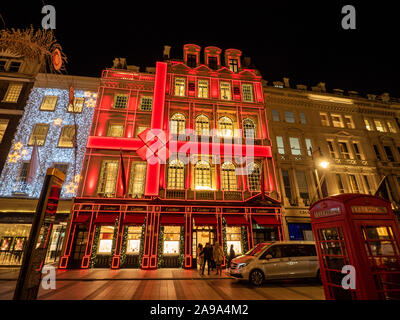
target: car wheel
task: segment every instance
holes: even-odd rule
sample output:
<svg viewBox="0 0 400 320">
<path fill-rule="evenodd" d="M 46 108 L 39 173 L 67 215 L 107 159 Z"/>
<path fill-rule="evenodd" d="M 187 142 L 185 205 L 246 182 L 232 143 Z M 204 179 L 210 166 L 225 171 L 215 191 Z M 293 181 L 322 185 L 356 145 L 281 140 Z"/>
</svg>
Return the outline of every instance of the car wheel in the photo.
<svg viewBox="0 0 400 320">
<path fill-rule="evenodd" d="M 264 274 L 259 270 L 255 270 L 250 273 L 249 279 L 252 284 L 256 286 L 260 286 L 263 283 L 264 279 Z"/>
</svg>

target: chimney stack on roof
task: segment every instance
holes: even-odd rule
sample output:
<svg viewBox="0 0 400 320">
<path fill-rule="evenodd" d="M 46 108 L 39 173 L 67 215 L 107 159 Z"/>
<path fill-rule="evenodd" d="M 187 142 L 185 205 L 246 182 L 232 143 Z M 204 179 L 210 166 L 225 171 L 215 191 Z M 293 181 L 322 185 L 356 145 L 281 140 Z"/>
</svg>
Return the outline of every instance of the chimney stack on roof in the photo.
<svg viewBox="0 0 400 320">
<path fill-rule="evenodd" d="M 170 52 L 171 46 L 166 45 L 164 46 L 163 57 L 165 59 L 169 59 L 170 57 Z"/>
</svg>

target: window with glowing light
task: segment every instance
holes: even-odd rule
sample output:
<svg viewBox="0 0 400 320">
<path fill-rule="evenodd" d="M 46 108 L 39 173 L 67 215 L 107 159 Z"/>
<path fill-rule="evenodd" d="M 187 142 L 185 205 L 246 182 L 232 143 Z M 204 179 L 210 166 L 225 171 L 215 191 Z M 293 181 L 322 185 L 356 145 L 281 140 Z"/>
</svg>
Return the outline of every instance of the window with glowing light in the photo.
<svg viewBox="0 0 400 320">
<path fill-rule="evenodd" d="M 225 117 L 221 117 L 218 122 L 219 128 L 219 132 L 220 136 L 225 137 L 233 137 L 234 130 L 233 123 L 232 119 L 228 117 L 224 116 Z"/>
<path fill-rule="evenodd" d="M 354 123 L 352 117 L 353 116 L 344 116 L 344 120 L 346 127 L 350 129 L 354 129 L 355 128 Z"/>
<path fill-rule="evenodd" d="M 249 164 L 248 165 L 248 187 L 250 191 L 259 191 L 261 190 L 260 186 L 261 182 L 261 172 L 260 165 L 256 163 L 251 163 Z"/>
<path fill-rule="evenodd" d="M 281 136 L 276 136 L 277 145 L 278 153 L 282 155 L 285 154 L 285 150 L 284 146 L 283 137 Z"/>
<path fill-rule="evenodd" d="M 58 146 L 59 147 L 71 148 L 74 147 L 76 128 L 74 125 L 67 125 L 62 128 L 59 141 Z"/>
<path fill-rule="evenodd" d="M 44 96 L 40 108 L 41 111 L 54 111 L 55 109 L 56 104 L 58 99 L 58 96 Z"/>
<path fill-rule="evenodd" d="M 168 189 L 184 189 L 185 187 L 185 169 L 184 165 L 181 161 L 176 159 L 171 161 L 168 166 Z"/>
<path fill-rule="evenodd" d="M 139 109 L 142 111 L 152 111 L 153 100 L 152 97 L 142 97 L 140 101 L 140 105 Z"/>
<path fill-rule="evenodd" d="M 137 126 L 136 129 L 136 136 L 137 136 L 141 133 L 147 129 L 149 128 L 146 126 Z"/>
<path fill-rule="evenodd" d="M 242 93 L 243 101 L 246 102 L 252 102 L 254 101 L 253 92 L 253 88 L 252 84 L 242 84 Z"/>
<path fill-rule="evenodd" d="M 108 127 L 107 136 L 110 137 L 123 137 L 124 133 L 124 125 L 120 123 L 110 123 Z"/>
<path fill-rule="evenodd" d="M 186 80 L 185 78 L 181 78 L 177 77 L 176 79 L 175 77 L 174 90 L 175 96 L 185 96 L 185 84 Z"/>
<path fill-rule="evenodd" d="M 100 229 L 99 243 L 97 253 L 100 254 L 111 254 L 112 250 L 112 245 L 114 233 L 114 227 L 110 226 L 101 226 Z"/>
<path fill-rule="evenodd" d="M 81 97 L 78 97 L 74 98 L 73 104 L 69 104 L 68 108 L 68 112 L 79 113 L 83 112 L 82 111 L 85 100 L 85 99 Z"/>
<path fill-rule="evenodd" d="M 312 156 L 312 144 L 311 139 L 307 138 L 305 138 L 306 147 L 307 151 L 307 155 L 310 156 Z"/>
<path fill-rule="evenodd" d="M 221 166 L 222 178 L 222 190 L 225 191 L 236 191 L 237 189 L 237 184 L 236 169 L 234 164 L 230 162 L 226 162 Z"/>
<path fill-rule="evenodd" d="M 146 162 L 134 162 L 131 166 L 130 178 L 129 187 L 129 195 L 134 198 L 142 198 L 144 194 L 145 181 L 146 173 L 146 166 L 147 166 Z"/>
<path fill-rule="evenodd" d="M 208 136 L 210 132 L 210 122 L 208 117 L 204 115 L 200 115 L 196 117 L 195 124 L 195 130 L 197 135 L 200 136 Z"/>
<path fill-rule="evenodd" d="M 226 233 L 227 249 L 229 253 L 231 246 L 232 244 L 234 249 L 235 255 L 242 254 L 241 237 L 241 227 L 239 226 L 227 226 L 226 229 Z"/>
<path fill-rule="evenodd" d="M 10 83 L 8 87 L 7 91 L 3 99 L 3 102 L 12 103 L 17 103 L 19 99 L 20 94 L 22 90 L 23 84 L 14 84 Z"/>
<path fill-rule="evenodd" d="M 256 138 L 256 126 L 253 120 L 248 118 L 247 118 L 243 120 L 243 125 L 244 137 L 250 139 L 248 138 L 252 139 Z"/>
<path fill-rule="evenodd" d="M 206 161 L 201 161 L 197 162 L 194 168 L 195 182 L 195 189 L 198 190 L 210 190 L 212 189 L 211 180 L 212 182 L 211 175 L 211 169 L 210 164 Z"/>
<path fill-rule="evenodd" d="M 129 254 L 139 254 L 140 248 L 140 243 L 142 230 L 142 226 L 129 226 L 128 228 L 127 243 L 126 253 Z"/>
<path fill-rule="evenodd" d="M 119 164 L 119 160 L 104 160 L 101 169 L 99 179 L 98 189 L 98 193 L 107 197 L 113 197 L 115 193 L 118 174 Z"/>
<path fill-rule="evenodd" d="M 222 100 L 231 100 L 231 84 L 228 82 L 220 82 L 220 96 Z"/>
<path fill-rule="evenodd" d="M 236 59 L 229 59 L 229 68 L 232 72 L 236 72 L 235 73 L 239 71 L 238 64 L 238 60 Z"/>
<path fill-rule="evenodd" d="M 179 254 L 179 246 L 180 230 L 181 226 L 164 226 L 164 243 L 163 254 L 169 254 L 174 255 Z"/>
<path fill-rule="evenodd" d="M 364 119 L 365 128 L 369 131 L 372 131 L 373 130 L 371 125 L 368 119 Z"/>
<path fill-rule="evenodd" d="M 377 130 L 377 131 L 382 132 L 386 132 L 386 130 L 381 120 L 378 120 L 374 119 L 374 123 Z"/>
<path fill-rule="evenodd" d="M 47 124 L 36 124 L 34 128 L 28 143 L 29 147 L 30 146 L 34 145 L 36 139 L 36 142 L 38 146 L 43 146 L 45 142 L 47 135 L 49 127 L 49 125 Z"/>
<path fill-rule="evenodd" d="M 326 113 L 320 113 L 320 118 L 322 126 L 330 126 L 328 116 Z"/>
<path fill-rule="evenodd" d="M 128 101 L 128 95 L 120 94 L 116 94 L 114 97 L 114 108 L 117 109 L 125 109 L 127 107 Z"/>
<path fill-rule="evenodd" d="M 209 84 L 208 80 L 198 80 L 198 97 L 201 98 L 208 98 L 209 92 Z"/>
<path fill-rule="evenodd" d="M 355 175 L 351 175 L 350 173 L 349 178 L 351 187 L 353 192 L 355 193 L 359 193 L 360 191 L 358 183 Z"/>
<path fill-rule="evenodd" d="M 290 137 L 289 140 L 291 148 L 291 151 L 292 155 L 301 155 L 301 151 L 299 139 L 296 137 Z"/>
<path fill-rule="evenodd" d="M 1 143 L 5 133 L 8 126 L 9 120 L 7 119 L 0 119 L 0 143 Z"/>
<path fill-rule="evenodd" d="M 393 133 L 397 133 L 397 129 L 395 127 L 394 123 L 391 121 L 387 121 L 386 123 L 389 130 L 389 132 Z"/>
<path fill-rule="evenodd" d="M 170 124 L 170 134 L 185 134 L 186 124 L 186 119 L 184 115 L 180 113 L 176 113 L 171 117 Z"/>
<path fill-rule="evenodd" d="M 344 159 L 350 159 L 350 154 L 348 148 L 348 146 L 346 142 L 338 142 L 339 149 L 340 153 Z"/>
<path fill-rule="evenodd" d="M 341 115 L 335 114 L 331 114 L 332 122 L 332 123 L 334 127 L 343 128 L 344 126 L 343 121 Z"/>
</svg>

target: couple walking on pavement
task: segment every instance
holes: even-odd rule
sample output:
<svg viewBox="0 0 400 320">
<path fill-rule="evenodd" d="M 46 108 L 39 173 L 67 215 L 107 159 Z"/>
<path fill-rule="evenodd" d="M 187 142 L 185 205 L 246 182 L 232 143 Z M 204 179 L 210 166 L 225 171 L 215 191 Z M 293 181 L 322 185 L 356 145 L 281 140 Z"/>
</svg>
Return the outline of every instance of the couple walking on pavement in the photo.
<svg viewBox="0 0 400 320">
<path fill-rule="evenodd" d="M 204 275 L 204 271 L 206 263 L 207 263 L 207 267 L 208 275 L 210 275 L 210 265 L 214 260 L 216 267 L 216 274 L 222 275 L 222 270 L 221 266 L 223 262 L 224 258 L 224 255 L 223 250 L 219 243 L 217 241 L 213 247 L 208 242 L 204 248 L 203 248 L 201 244 L 199 244 L 198 249 L 198 256 L 200 268 L 201 275 Z"/>
</svg>

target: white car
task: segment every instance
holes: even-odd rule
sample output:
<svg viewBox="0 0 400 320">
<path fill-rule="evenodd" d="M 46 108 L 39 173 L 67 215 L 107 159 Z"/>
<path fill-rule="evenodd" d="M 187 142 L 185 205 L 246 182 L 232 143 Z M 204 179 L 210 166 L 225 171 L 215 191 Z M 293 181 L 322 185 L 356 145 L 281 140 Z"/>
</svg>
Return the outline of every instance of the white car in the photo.
<svg viewBox="0 0 400 320">
<path fill-rule="evenodd" d="M 320 279 L 320 275 L 318 258 L 316 252 L 315 242 L 311 241 L 284 241 L 280 242 L 267 242 L 258 244 L 245 254 L 233 259 L 231 262 L 229 272 L 232 278 L 248 280 L 254 285 L 261 285 L 265 279 L 279 279 L 306 278 L 313 278 Z"/>
</svg>

